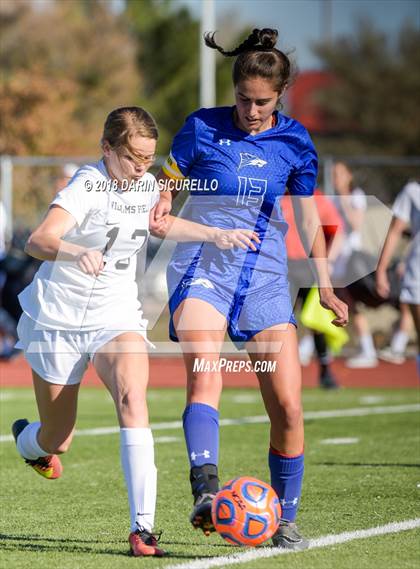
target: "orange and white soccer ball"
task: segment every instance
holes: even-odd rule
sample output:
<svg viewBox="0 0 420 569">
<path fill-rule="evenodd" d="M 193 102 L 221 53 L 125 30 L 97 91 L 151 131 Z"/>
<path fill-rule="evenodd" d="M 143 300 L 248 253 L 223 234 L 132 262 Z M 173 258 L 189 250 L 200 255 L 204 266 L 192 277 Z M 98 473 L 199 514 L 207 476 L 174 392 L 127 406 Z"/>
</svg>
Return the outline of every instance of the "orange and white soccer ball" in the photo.
<svg viewBox="0 0 420 569">
<path fill-rule="evenodd" d="M 251 477 L 241 477 L 229 481 L 216 495 L 212 503 L 212 519 L 215 529 L 225 540 L 234 545 L 256 546 L 271 538 L 278 528 L 281 516 L 281 508 L 277 494 L 271 486 L 266 483 Z"/>
</svg>

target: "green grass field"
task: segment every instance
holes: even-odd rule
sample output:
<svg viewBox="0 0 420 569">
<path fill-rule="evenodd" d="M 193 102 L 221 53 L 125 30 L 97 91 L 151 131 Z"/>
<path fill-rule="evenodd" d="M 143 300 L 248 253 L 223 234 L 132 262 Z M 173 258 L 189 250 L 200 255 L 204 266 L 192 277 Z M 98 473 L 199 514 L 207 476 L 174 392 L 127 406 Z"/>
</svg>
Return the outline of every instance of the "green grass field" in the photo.
<svg viewBox="0 0 420 569">
<path fill-rule="evenodd" d="M 32 471 L 19 457 L 12 442 L 1 440 L 1 568 L 15 568 L 102 569 L 140 566 L 150 568 L 190 564 L 199 559 L 205 568 L 216 556 L 231 556 L 248 550 L 230 546 L 215 534 L 207 538 L 190 527 L 188 520 L 191 504 L 187 458 L 181 429 L 161 425 L 154 431 L 159 478 L 156 529 L 163 529 L 161 544 L 171 554 L 165 559 L 136 559 L 128 556 L 128 509 L 119 458 L 119 434 L 76 436 L 70 452 L 63 457 L 64 475 L 59 481 L 46 481 Z M 306 471 L 299 521 L 300 529 L 310 538 L 355 531 L 420 517 L 420 434 L 419 413 L 402 407 L 392 414 L 386 409 L 374 415 L 374 409 L 419 404 L 418 394 L 412 390 L 342 390 L 332 393 L 310 390 L 304 393 L 305 412 L 312 413 L 306 423 Z M 292 554 L 237 563 L 246 569 L 294 568 L 317 569 L 366 568 L 401 569 L 418 567 L 420 555 L 419 528 L 412 530 L 356 540 Z M 257 423 L 222 426 L 220 474 L 223 482 L 237 475 L 249 475 L 269 481 L 267 462 L 268 423 Z M 82 388 L 77 426 L 78 430 L 116 426 L 112 403 L 105 390 Z M 8 435 L 11 422 L 16 418 L 37 419 L 34 398 L 31 389 L 6 389 L 1 394 L 0 435 Z M 237 419 L 264 415 L 264 410 L 258 392 L 251 390 L 225 390 L 221 412 L 223 418 Z M 151 423 L 161 423 L 179 420 L 183 409 L 184 397 L 183 390 L 152 390 L 149 395 Z M 330 418 L 315 417 L 313 411 L 368 409 L 366 416 L 346 416 L 339 412 Z M 356 438 L 351 444 L 326 444 L 324 439 Z"/>
</svg>

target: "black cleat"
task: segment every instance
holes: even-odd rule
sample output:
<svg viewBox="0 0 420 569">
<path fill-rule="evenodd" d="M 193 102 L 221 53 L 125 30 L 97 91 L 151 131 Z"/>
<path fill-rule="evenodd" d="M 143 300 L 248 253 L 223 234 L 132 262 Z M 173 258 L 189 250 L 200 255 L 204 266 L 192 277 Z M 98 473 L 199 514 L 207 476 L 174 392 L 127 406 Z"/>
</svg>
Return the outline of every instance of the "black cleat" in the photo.
<svg viewBox="0 0 420 569">
<path fill-rule="evenodd" d="M 327 370 L 321 372 L 320 376 L 319 377 L 319 384 L 321 388 L 328 389 L 337 389 L 340 387 L 336 380 L 331 372 L 327 369 Z"/>
<path fill-rule="evenodd" d="M 17 439 L 21 432 L 25 429 L 28 424 L 29 426 L 29 421 L 26 419 L 17 419 L 12 425 L 12 433 L 16 443 L 17 443 Z"/>
<path fill-rule="evenodd" d="M 307 549 L 309 546 L 309 541 L 300 534 L 295 523 L 285 520 L 281 520 L 278 528 L 276 532 L 272 537 L 272 542 L 275 547 L 298 551 Z"/>
<path fill-rule="evenodd" d="M 189 520 L 196 529 L 200 528 L 206 536 L 215 531 L 211 515 L 212 502 L 219 489 L 218 470 L 216 465 L 210 464 L 206 464 L 201 466 L 192 468 L 190 472 L 190 479 L 192 490 L 194 497 L 194 507 Z"/>
<path fill-rule="evenodd" d="M 193 510 L 190 516 L 190 521 L 195 529 L 201 529 L 206 536 L 215 531 L 213 523 L 211 514 L 212 502 L 216 494 L 207 494 L 207 493 L 198 497 L 195 502 Z"/>
</svg>

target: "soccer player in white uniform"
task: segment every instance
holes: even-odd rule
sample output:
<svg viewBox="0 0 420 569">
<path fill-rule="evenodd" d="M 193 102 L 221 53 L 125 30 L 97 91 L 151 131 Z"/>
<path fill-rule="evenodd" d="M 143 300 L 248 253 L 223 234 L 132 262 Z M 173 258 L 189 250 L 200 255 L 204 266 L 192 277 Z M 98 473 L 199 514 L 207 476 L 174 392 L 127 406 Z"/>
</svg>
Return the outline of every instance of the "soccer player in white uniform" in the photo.
<svg viewBox="0 0 420 569">
<path fill-rule="evenodd" d="M 410 228 L 412 239 L 410 250 L 406 262 L 406 266 L 402 282 L 400 301 L 408 305 L 412 314 L 416 330 L 418 343 L 417 370 L 420 379 L 420 185 L 419 181 L 412 181 L 405 185 L 397 197 L 393 206 L 393 217 L 377 268 L 376 275 L 377 292 L 385 298 L 389 296 L 390 287 L 386 272 L 397 244 L 404 230 Z"/>
<path fill-rule="evenodd" d="M 120 427 L 121 460 L 127 487 L 131 518 L 130 549 L 134 556 L 164 556 L 152 532 L 155 512 L 157 470 L 155 466 L 153 438 L 149 427 L 146 394 L 148 367 L 146 322 L 143 318 L 135 278 L 137 253 L 146 245 L 149 232 L 149 215 L 159 199 L 157 181 L 147 170 L 153 162 L 158 134 L 154 120 L 143 108 L 125 107 L 112 111 L 106 119 L 101 144 L 104 156 L 99 162 L 81 167 L 63 190 L 55 196 L 42 223 L 32 233 L 26 245 L 26 253 L 44 261 L 32 282 L 18 297 L 24 311 L 18 325 L 19 343 L 31 367 L 40 421 L 31 423 L 24 419 L 16 420 L 12 427 L 18 450 L 27 463 L 48 480 L 60 477 L 63 469 L 58 455 L 68 450 L 74 433 L 79 384 L 90 360 L 114 401 Z M 153 234 L 186 241 L 211 241 L 221 248 L 254 247 L 255 233 L 247 230 L 224 230 L 172 218 L 162 223 Z"/>
</svg>

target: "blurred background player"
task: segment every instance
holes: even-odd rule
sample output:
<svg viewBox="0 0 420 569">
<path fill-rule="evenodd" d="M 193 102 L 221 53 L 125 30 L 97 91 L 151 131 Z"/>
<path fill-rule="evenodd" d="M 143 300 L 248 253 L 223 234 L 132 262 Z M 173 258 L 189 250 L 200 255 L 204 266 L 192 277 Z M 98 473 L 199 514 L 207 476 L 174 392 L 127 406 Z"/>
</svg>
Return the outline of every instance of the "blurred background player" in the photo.
<svg viewBox="0 0 420 569">
<path fill-rule="evenodd" d="M 334 164 L 332 172 L 332 180 L 335 193 L 334 202 L 344 222 L 345 234 L 342 248 L 334 264 L 333 275 L 334 280 L 339 282 L 341 278 L 345 277 L 349 262 L 354 254 L 362 250 L 362 241 L 361 230 L 365 217 L 367 206 L 367 201 L 365 193 L 361 188 L 354 185 L 354 177 L 349 165 L 344 162 L 340 161 Z M 378 363 L 375 346 L 367 318 L 360 310 L 357 305 L 357 300 L 343 288 L 336 293 L 348 304 L 360 351 L 354 356 L 345 361 L 348 368 L 369 368 L 376 367 Z"/>
<path fill-rule="evenodd" d="M 191 192 L 183 214 L 196 222 L 239 226 L 243 224 L 256 231 L 261 241 L 257 250 L 220 252 L 207 244 L 185 244 L 177 247 L 168 268 L 168 278 L 171 339 L 181 342 L 187 373 L 187 404 L 182 418 L 190 465 L 190 479 L 194 501 L 190 522 L 207 534 L 214 529 L 211 519 L 211 502 L 218 489 L 219 415 L 218 410 L 223 378 L 217 367 L 226 329 L 235 345 L 245 346 L 252 361 L 275 361 L 275 372 L 257 373 L 263 400 L 271 422 L 269 458 L 271 482 L 282 504 L 283 518 L 273 540 L 274 546 L 303 550 L 309 543 L 299 532 L 295 523 L 301 492 L 304 464 L 304 439 L 301 397 L 301 375 L 296 327 L 287 278 L 287 254 L 284 239 L 288 227 L 282 216 L 279 201 L 287 188 L 297 202 L 297 225 L 301 228 L 304 244 L 311 244 L 318 279 L 321 303 L 336 313 L 335 325 L 342 326 L 347 323 L 347 306 L 334 296 L 328 273 L 325 244 L 313 195 L 317 172 L 317 156 L 309 135 L 302 125 L 275 110 L 291 79 L 291 65 L 288 57 L 275 47 L 278 32 L 271 29 L 255 30 L 241 45 L 232 51 L 226 51 L 215 42 L 213 34 L 205 34 L 206 45 L 227 56 L 237 56 L 233 66 L 235 106 L 199 110 L 191 115 L 176 136 L 160 177 L 170 190 L 170 181 L 188 177 L 195 186 L 217 185 L 213 192 Z M 155 219 L 159 219 L 171 210 L 172 192 L 162 192 Z M 196 370 L 195 361 L 207 361 L 212 369 Z"/>
<path fill-rule="evenodd" d="M 413 326 L 413 321 L 409 305 L 403 302 L 399 302 L 399 309 L 400 313 L 397 321 L 391 331 L 391 337 L 388 346 L 378 350 L 377 354 L 381 360 L 398 365 L 403 364 L 406 360 L 406 350 L 410 337 Z M 403 262 L 398 264 L 398 273 L 400 270 L 404 271 L 405 263 Z M 403 268 L 399 269 L 401 265 Z M 401 278 L 404 277 L 402 273 Z"/>
<path fill-rule="evenodd" d="M 286 243 L 288 259 L 288 273 L 290 285 L 292 302 L 298 299 L 304 304 L 311 286 L 315 281 L 307 254 L 302 244 L 296 224 L 293 211 L 293 197 L 286 196 L 280 201 L 284 218 L 288 225 L 288 230 L 286 236 Z M 314 194 L 321 224 L 325 239 L 328 253 L 328 264 L 332 266 L 343 245 L 343 221 L 333 202 L 317 188 Z M 338 383 L 331 370 L 331 355 L 328 348 L 325 335 L 313 330 L 311 334 L 305 334 L 299 344 L 299 353 L 301 364 L 308 365 L 315 350 L 319 366 L 318 382 L 321 387 L 329 389 L 338 387 Z"/>
<path fill-rule="evenodd" d="M 416 331 L 418 344 L 417 367 L 419 378 L 420 376 L 420 183 L 416 180 L 407 184 L 396 198 L 393 208 L 393 217 L 381 255 L 376 273 L 377 290 L 379 294 L 385 298 L 389 296 L 390 288 L 387 271 L 392 256 L 404 230 L 410 227 L 412 236 L 412 241 L 410 251 L 406 261 L 400 298 L 401 302 L 406 303 L 409 307 L 413 318 Z"/>
</svg>

